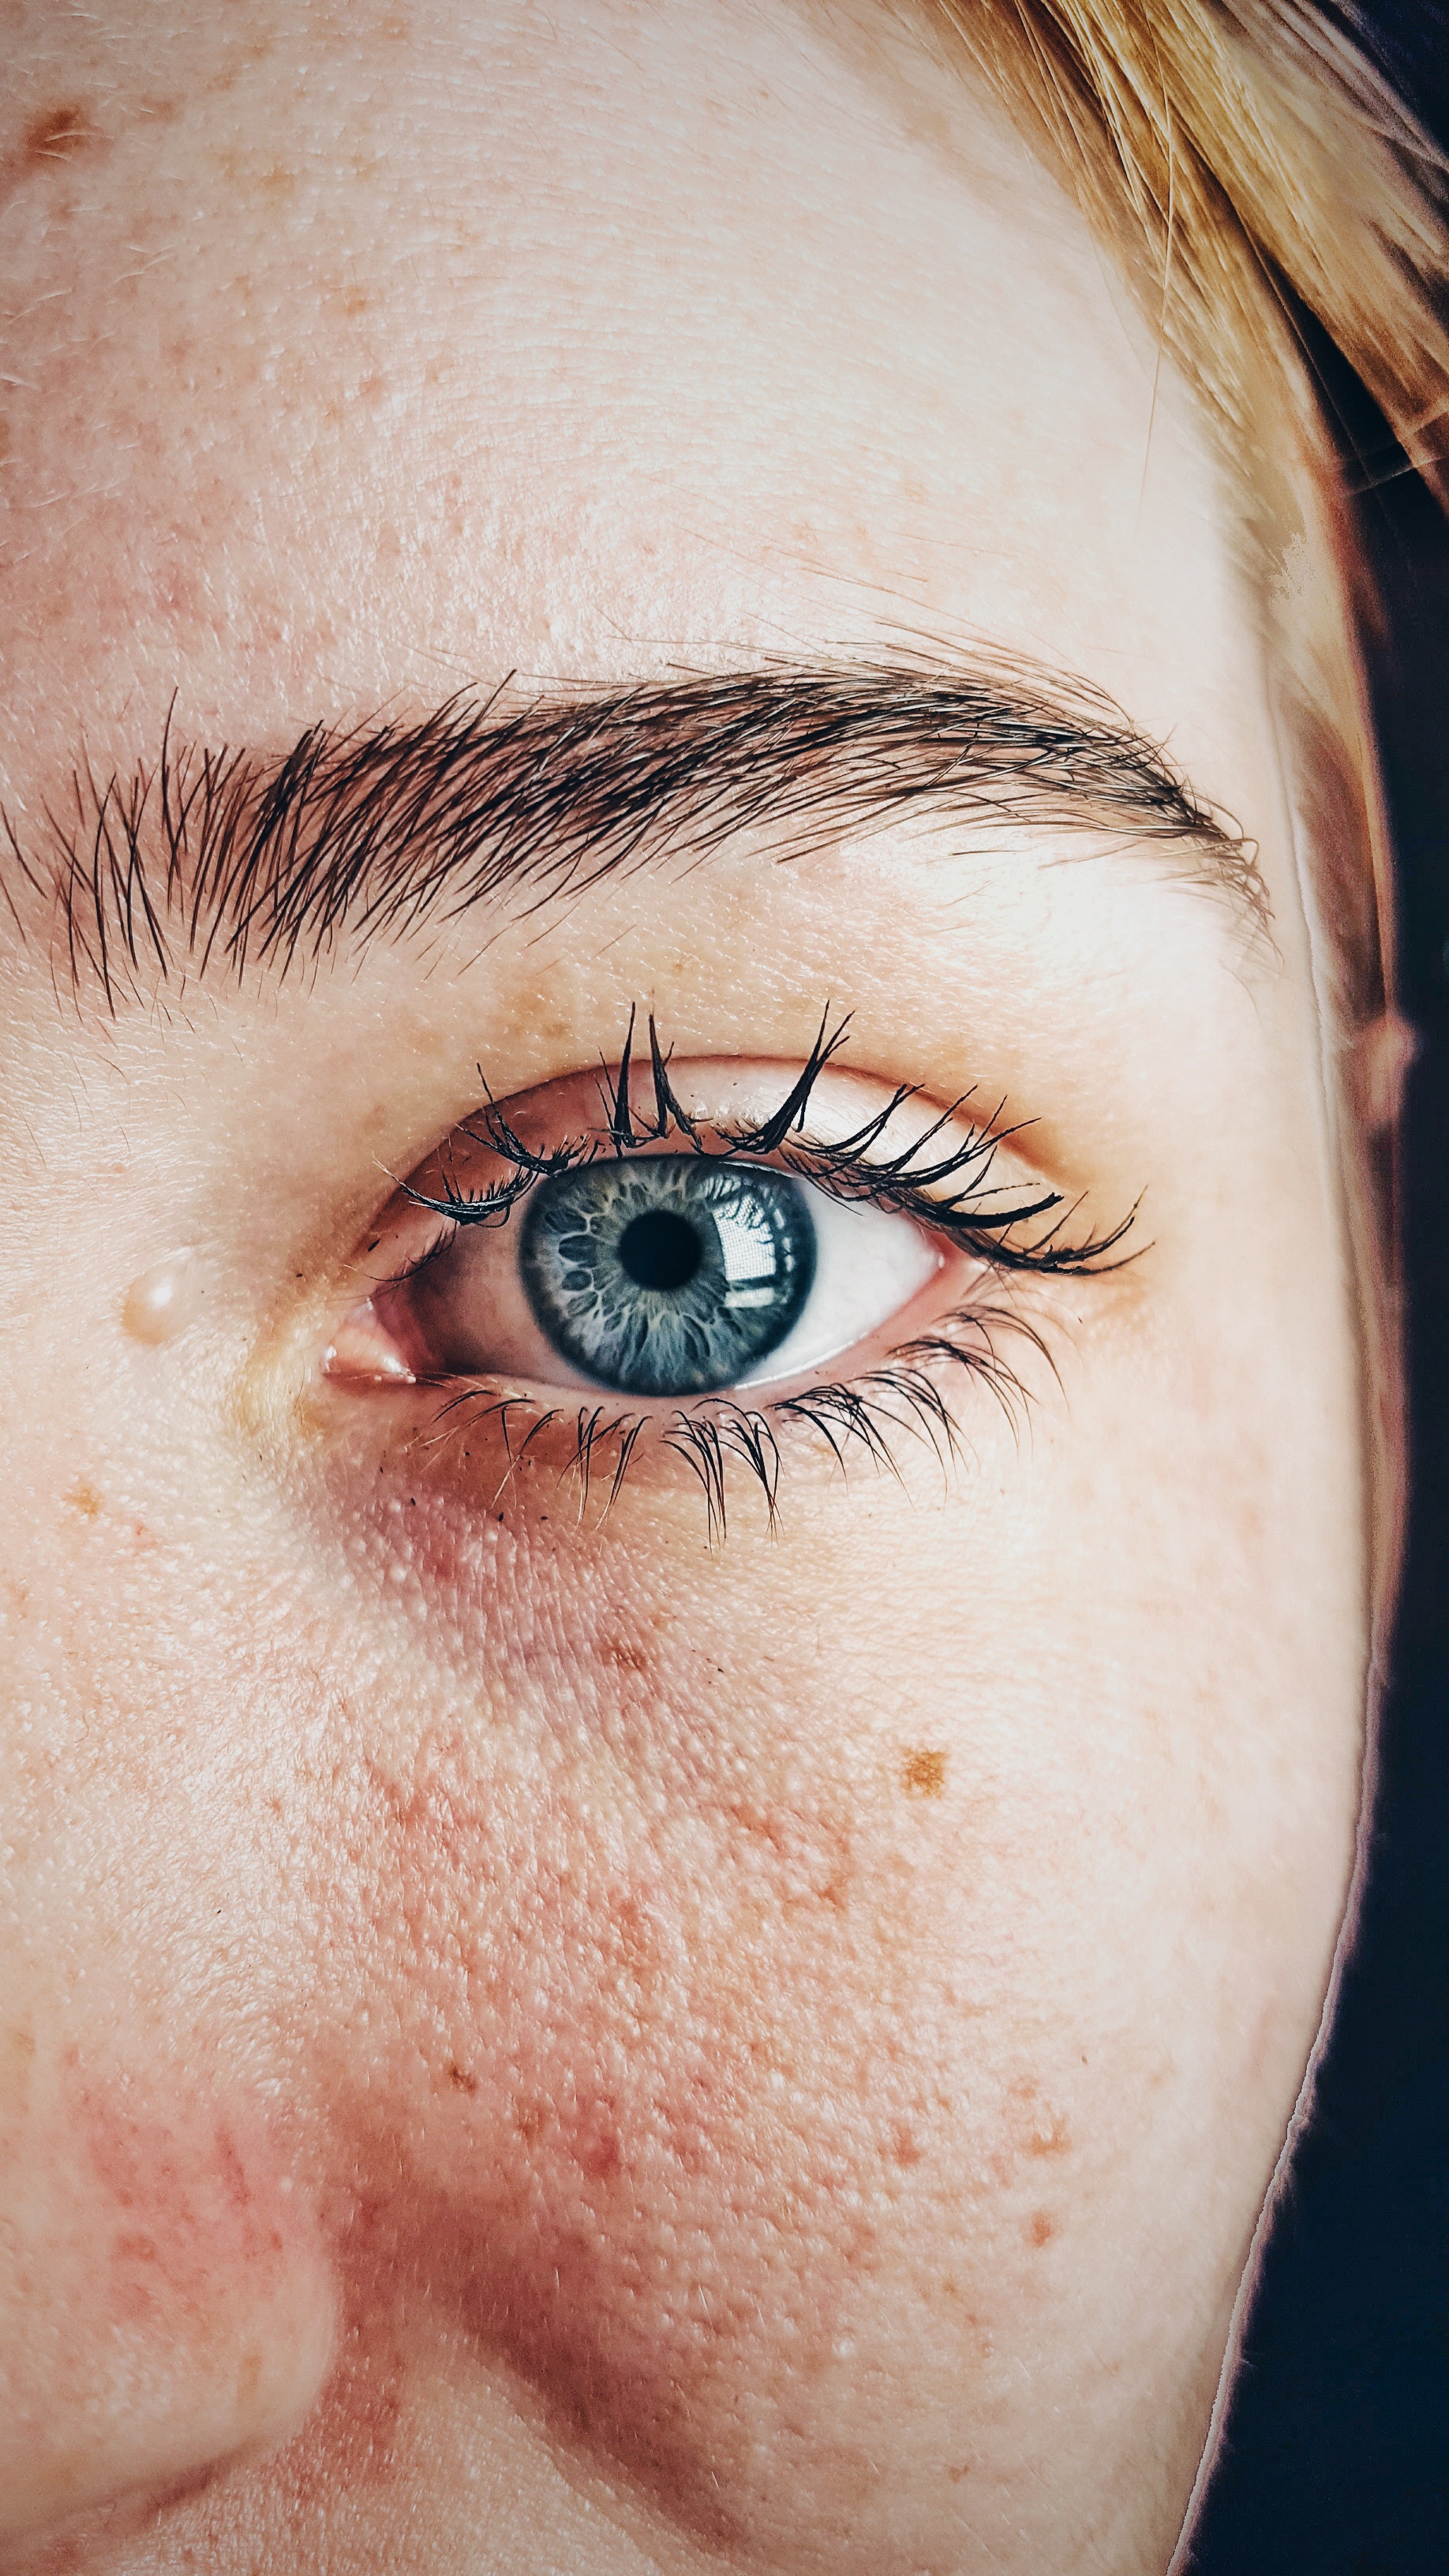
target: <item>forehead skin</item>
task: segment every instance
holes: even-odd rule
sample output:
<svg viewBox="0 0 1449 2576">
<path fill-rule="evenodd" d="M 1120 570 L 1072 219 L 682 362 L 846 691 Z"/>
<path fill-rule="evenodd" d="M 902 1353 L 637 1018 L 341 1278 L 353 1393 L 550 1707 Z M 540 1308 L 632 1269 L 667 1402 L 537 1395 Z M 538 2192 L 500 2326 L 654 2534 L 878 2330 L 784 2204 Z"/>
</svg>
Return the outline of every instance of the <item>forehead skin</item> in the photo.
<svg viewBox="0 0 1449 2576">
<path fill-rule="evenodd" d="M 49 705 L 68 752 L 74 724 L 142 731 L 182 677 L 187 725 L 285 736 L 302 702 L 344 711 L 513 667 L 572 676 L 863 637 L 983 635 L 1098 676 L 1158 736 L 1187 724 L 1209 788 L 1231 755 L 1211 737 L 1253 698 L 1210 468 L 1128 341 L 1122 298 L 1055 193 L 931 61 L 832 40 L 793 10 L 697 15 L 688 32 L 665 12 L 494 7 L 460 12 L 107 12 L 104 40 L 46 10 L 17 15 L 4 246 L 15 355 L 9 408 L 7 641 L 32 709 Z M 1160 581 L 1161 526 L 1194 532 L 1169 593 Z"/>
<path fill-rule="evenodd" d="M 99 776 L 181 736 L 283 749 L 307 723 L 407 713 L 514 672 L 570 683 L 895 651 L 1044 660 L 1103 688 L 1260 842 L 1280 962 L 1249 975 L 1213 904 L 1111 860 L 1054 869 L 988 850 L 942 893 L 909 840 L 762 876 L 731 857 L 645 901 L 627 883 L 530 922 L 265 993 L 188 985 L 101 1027 L 58 1006 L 43 941 L 4 934 L 0 1081 L 15 1200 L 0 1260 L 9 1354 L 0 1471 L 24 1503 L 4 1595 L 0 1803 L 15 1822 L 0 2361 L 11 2376 L 0 2565 L 18 2575 L 310 2569 L 686 2576 L 709 2565 L 849 2576 L 1154 2570 L 1166 2562 L 1205 2433 L 1237 2281 L 1320 2013 L 1352 1855 L 1364 1661 L 1357 1375 L 1302 930 L 1257 629 L 1217 468 L 1079 225 L 1005 131 L 873 17 L 772 5 L 154 6 L 6 9 L 0 802 L 33 847 L 83 745 Z M 1151 1192 L 1152 1256 L 1102 1295 L 1060 1296 L 1028 1439 L 980 1408 L 959 1481 L 809 1478 L 774 1542 L 757 1513 L 713 1555 L 673 1487 L 642 1488 L 598 1530 L 522 1478 L 503 1505 L 322 1401 L 315 1376 L 350 1251 L 388 1193 L 478 1098 L 589 1068 L 657 993 L 683 1056 L 800 1060 L 830 995 L 857 1010 L 854 1070 L 1028 1104 L 1035 1152 L 1112 1218 Z M 124 1338 L 128 1284 L 181 1242 L 203 1246 L 204 1323 L 164 1352 Z"/>
</svg>

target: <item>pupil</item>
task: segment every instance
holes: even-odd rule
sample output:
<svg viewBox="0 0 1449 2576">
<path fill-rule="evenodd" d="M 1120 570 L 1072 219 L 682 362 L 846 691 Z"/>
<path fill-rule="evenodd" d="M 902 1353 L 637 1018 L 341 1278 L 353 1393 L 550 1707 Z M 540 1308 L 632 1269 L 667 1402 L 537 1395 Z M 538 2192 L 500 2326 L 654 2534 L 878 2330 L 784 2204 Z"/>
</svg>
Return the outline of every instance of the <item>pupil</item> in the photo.
<svg viewBox="0 0 1449 2576">
<path fill-rule="evenodd" d="M 699 1269 L 702 1249 L 698 1231 L 687 1219 L 661 1208 L 637 1216 L 626 1226 L 619 1240 L 617 1257 L 624 1271 L 637 1286 L 656 1291 L 672 1291 L 687 1285 Z"/>
</svg>

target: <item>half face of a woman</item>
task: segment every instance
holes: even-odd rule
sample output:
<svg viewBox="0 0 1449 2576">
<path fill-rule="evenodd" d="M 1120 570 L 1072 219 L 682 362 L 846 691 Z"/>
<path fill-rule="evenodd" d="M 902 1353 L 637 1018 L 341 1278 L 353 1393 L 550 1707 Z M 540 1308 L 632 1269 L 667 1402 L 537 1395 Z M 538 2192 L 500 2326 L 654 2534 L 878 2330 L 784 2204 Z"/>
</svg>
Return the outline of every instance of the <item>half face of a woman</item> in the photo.
<svg viewBox="0 0 1449 2576">
<path fill-rule="evenodd" d="M 13 2571 L 639 2576 L 719 2567 L 844 2576 L 1159 2570 L 1193 2482 L 1249 2243 L 1319 2019 L 1353 1854 L 1366 1646 L 1360 1360 L 1294 847 L 1236 501 L 1193 410 L 1054 184 L 917 39 L 780 5 L 209 9 L 135 0 L 96 19 L 8 8 L 3 704 L 4 1550 L 0 2564 Z"/>
</svg>

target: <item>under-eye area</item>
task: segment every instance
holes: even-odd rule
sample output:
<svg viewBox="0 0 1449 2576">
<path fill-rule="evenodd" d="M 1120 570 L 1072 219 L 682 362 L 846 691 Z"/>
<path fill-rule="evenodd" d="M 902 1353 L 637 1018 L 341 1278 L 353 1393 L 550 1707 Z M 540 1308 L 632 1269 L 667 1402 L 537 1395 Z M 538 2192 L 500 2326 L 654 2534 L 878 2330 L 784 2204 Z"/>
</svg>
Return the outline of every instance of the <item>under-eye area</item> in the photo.
<svg viewBox="0 0 1449 2576">
<path fill-rule="evenodd" d="M 775 1514 L 787 1449 L 842 1467 L 852 1458 L 899 1472 L 903 1443 L 949 1467 L 959 1456 L 967 1409 L 983 1394 L 1018 1428 L 1039 1381 L 1061 1383 L 1052 1341 L 1051 1283 L 1106 1280 L 1137 1259 L 1140 1208 L 1095 1223 L 1083 1197 L 1031 1165 L 1029 1133 L 1000 1101 L 931 1101 L 912 1084 L 886 1084 L 847 1064 L 849 1017 L 826 1010 L 804 1065 L 673 1058 L 651 1013 L 641 1042 L 636 1008 L 616 1062 L 502 1100 L 490 1094 L 399 1187 L 355 1260 L 368 1289 L 346 1309 L 325 1352 L 325 1375 L 341 1396 L 425 1408 L 419 1440 L 499 1454 L 505 1481 L 524 1458 L 576 1480 L 581 1502 L 601 1479 L 605 1505 L 648 1463 L 686 1462 L 703 1494 L 711 1527 L 724 1526 L 727 1465 L 744 1467 Z"/>
</svg>

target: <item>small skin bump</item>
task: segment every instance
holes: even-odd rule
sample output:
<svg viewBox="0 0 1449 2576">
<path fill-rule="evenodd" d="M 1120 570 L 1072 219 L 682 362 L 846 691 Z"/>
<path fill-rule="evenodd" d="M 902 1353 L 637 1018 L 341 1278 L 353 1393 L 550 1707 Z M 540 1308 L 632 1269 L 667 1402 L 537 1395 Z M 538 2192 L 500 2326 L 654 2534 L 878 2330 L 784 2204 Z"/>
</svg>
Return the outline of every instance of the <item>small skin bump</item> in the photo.
<svg viewBox="0 0 1449 2576">
<path fill-rule="evenodd" d="M 200 1281 L 192 1251 L 184 1249 L 165 1257 L 130 1283 L 122 1308 L 122 1327 L 132 1339 L 147 1345 L 159 1345 L 177 1338 L 195 1319 L 200 1300 Z"/>
<path fill-rule="evenodd" d="M 940 1749 L 916 1748 L 906 1752 L 902 1764 L 902 1785 L 907 1794 L 935 1798 L 943 1793 L 945 1783 L 946 1753 Z"/>
<path fill-rule="evenodd" d="M 1049 2158 L 1064 2154 L 1070 2146 L 1070 2133 L 1065 2119 L 1058 2113 L 1043 2118 L 1034 2129 L 1028 2141 L 1028 2151 L 1034 2158 Z"/>
</svg>

